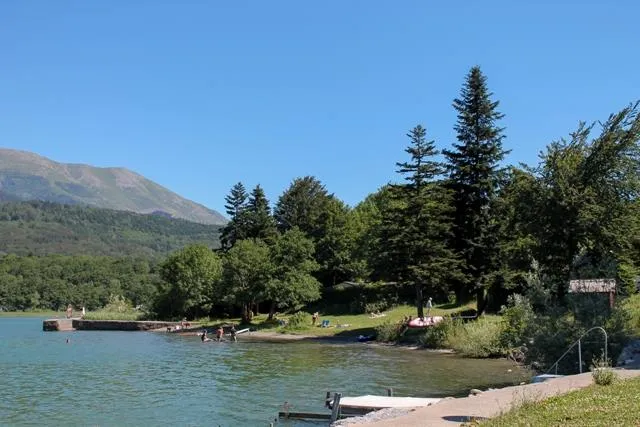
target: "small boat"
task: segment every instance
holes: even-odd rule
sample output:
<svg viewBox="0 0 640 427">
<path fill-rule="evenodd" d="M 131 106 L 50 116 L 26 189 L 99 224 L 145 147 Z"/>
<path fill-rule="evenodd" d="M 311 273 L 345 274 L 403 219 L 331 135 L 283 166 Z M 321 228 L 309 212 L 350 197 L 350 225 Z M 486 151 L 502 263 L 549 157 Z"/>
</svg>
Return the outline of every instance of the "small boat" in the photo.
<svg viewBox="0 0 640 427">
<path fill-rule="evenodd" d="M 422 318 L 415 318 L 408 322 L 408 326 L 411 328 L 421 328 L 433 326 L 442 321 L 444 317 L 440 316 L 429 316 Z"/>
</svg>

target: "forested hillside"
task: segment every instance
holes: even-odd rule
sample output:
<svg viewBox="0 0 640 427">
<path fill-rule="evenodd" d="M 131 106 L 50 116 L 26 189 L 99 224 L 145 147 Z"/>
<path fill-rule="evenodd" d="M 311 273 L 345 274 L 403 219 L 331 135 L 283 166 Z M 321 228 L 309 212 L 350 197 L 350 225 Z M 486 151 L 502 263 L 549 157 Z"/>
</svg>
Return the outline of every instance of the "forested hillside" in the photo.
<svg viewBox="0 0 640 427">
<path fill-rule="evenodd" d="M 134 305 L 147 304 L 152 300 L 156 292 L 158 282 L 155 265 L 152 261 L 132 257 L 122 258 L 87 256 L 64 256 L 56 255 L 25 257 L 7 255 L 0 258 L 0 311 L 5 310 L 45 309 L 56 310 L 64 309 L 69 303 L 77 307 L 84 306 L 90 310 L 102 307 L 115 297 L 123 297 Z"/>
<path fill-rule="evenodd" d="M 42 255 L 51 254 L 105 256 L 132 256 L 148 258 L 157 258 L 192 243 L 201 243 L 213 247 L 218 245 L 219 227 L 156 215 L 146 215 L 120 211 L 44 202 L 0 202 L 0 252 L 19 255 Z"/>
<path fill-rule="evenodd" d="M 38 200 L 58 203 L 83 205 L 145 214 L 160 212 L 167 216 L 207 224 L 224 224 L 227 220 L 217 212 L 185 198 L 158 184 L 130 170 L 123 168 L 101 168 L 88 165 L 59 163 L 30 152 L 0 148 L 0 201 L 23 201 Z"/>
</svg>

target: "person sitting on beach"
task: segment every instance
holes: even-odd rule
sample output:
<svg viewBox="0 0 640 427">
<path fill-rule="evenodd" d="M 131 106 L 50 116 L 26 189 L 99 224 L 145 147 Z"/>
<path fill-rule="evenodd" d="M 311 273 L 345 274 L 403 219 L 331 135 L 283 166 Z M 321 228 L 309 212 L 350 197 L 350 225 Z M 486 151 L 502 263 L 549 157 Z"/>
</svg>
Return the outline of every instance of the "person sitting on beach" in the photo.
<svg viewBox="0 0 640 427">
<path fill-rule="evenodd" d="M 217 341 L 221 341 L 222 337 L 224 333 L 224 330 L 222 326 L 221 326 L 217 329 L 216 334 Z"/>
<path fill-rule="evenodd" d="M 233 341 L 236 342 L 237 340 L 237 335 L 236 331 L 235 326 L 236 325 L 232 324 L 230 330 L 230 334 Z"/>
</svg>

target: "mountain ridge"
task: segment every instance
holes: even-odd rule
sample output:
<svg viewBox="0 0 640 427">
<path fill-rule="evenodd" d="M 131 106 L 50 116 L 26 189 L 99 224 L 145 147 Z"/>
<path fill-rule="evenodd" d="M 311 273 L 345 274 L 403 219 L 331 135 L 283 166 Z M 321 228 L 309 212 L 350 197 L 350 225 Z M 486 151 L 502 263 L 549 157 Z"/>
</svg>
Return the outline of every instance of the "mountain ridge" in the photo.
<svg viewBox="0 0 640 427">
<path fill-rule="evenodd" d="M 134 171 L 123 167 L 100 167 L 79 163 L 66 163 L 58 162 L 32 152 L 0 147 L 0 201 L 23 201 L 36 200 L 68 204 L 78 204 L 102 208 L 133 212 L 143 214 L 162 214 L 203 224 L 220 225 L 226 223 L 226 218 L 216 211 L 187 199 Z"/>
</svg>

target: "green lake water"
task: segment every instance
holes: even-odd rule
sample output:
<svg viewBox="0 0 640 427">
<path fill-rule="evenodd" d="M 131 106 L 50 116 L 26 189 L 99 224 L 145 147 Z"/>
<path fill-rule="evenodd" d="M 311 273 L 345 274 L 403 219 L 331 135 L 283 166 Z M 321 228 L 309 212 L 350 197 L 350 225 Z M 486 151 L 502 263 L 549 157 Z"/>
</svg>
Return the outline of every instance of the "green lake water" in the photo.
<svg viewBox="0 0 640 427">
<path fill-rule="evenodd" d="M 470 389 L 518 383 L 529 378 L 528 373 L 503 360 L 470 360 L 450 355 L 365 344 L 325 344 L 306 342 L 270 343 L 243 341 L 240 334 L 238 343 L 201 343 L 199 338 L 160 333 L 130 332 L 42 332 L 42 318 L 0 318 L 0 425 L 111 426 L 268 426 L 286 400 L 292 405 L 292 411 L 328 412 L 323 406 L 326 390 L 339 391 L 345 396 L 369 394 L 385 394 L 385 388 L 393 387 L 397 396 L 436 397 L 465 394 Z M 279 422 L 284 426 L 323 425 L 307 423 Z"/>
</svg>

